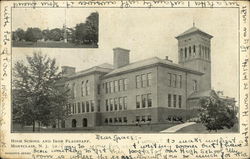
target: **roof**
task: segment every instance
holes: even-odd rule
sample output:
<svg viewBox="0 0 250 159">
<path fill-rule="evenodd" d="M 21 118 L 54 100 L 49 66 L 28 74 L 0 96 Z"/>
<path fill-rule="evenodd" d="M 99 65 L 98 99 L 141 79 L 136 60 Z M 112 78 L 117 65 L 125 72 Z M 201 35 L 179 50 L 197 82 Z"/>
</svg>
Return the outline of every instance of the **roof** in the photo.
<svg viewBox="0 0 250 159">
<path fill-rule="evenodd" d="M 153 57 L 151 58 L 150 58 L 143 60 L 128 64 L 128 65 L 115 69 L 108 73 L 109 74 L 104 75 L 104 79 L 105 77 L 109 77 L 115 75 L 124 73 L 133 71 L 139 69 L 140 69 L 151 66 L 160 65 L 166 66 L 170 68 L 178 69 L 183 71 L 190 72 L 190 73 L 202 75 L 204 73 L 188 68 L 187 68 L 181 65 L 177 64 L 174 63 L 168 60 L 157 58 L 159 57 Z"/>
<path fill-rule="evenodd" d="M 181 37 L 195 33 L 200 33 L 209 37 L 210 38 L 214 37 L 213 36 L 208 34 L 208 33 L 205 32 L 201 30 L 194 26 L 192 27 L 181 34 L 176 37 L 178 39 L 180 37 Z"/>
<path fill-rule="evenodd" d="M 92 67 L 88 69 L 77 72 L 74 74 L 67 77 L 69 79 L 75 78 L 81 76 L 88 75 L 95 72 L 100 72 L 107 73 L 111 71 L 113 67 L 112 65 L 107 63 L 103 63 L 103 64 L 96 66 Z"/>
<path fill-rule="evenodd" d="M 189 99 L 195 99 L 203 97 L 210 97 L 211 95 L 215 95 L 217 98 L 217 95 L 215 91 L 213 90 L 208 90 L 204 91 L 201 91 L 192 93 L 188 98 Z"/>
</svg>

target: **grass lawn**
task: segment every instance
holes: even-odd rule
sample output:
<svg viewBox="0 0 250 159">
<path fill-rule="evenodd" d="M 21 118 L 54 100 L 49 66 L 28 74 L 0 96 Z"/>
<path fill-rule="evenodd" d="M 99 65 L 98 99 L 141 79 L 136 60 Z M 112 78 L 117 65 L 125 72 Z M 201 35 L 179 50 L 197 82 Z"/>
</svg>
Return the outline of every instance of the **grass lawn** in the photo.
<svg viewBox="0 0 250 159">
<path fill-rule="evenodd" d="M 79 132 L 86 133 L 94 133 L 92 132 L 101 133 L 151 133 L 159 132 L 168 128 L 176 125 L 176 123 L 165 123 L 163 124 L 159 124 L 143 125 L 139 126 L 131 125 L 125 125 L 103 126 L 99 126 L 91 128 L 92 127 L 80 128 L 67 128 L 63 129 L 51 128 L 44 129 L 43 127 L 39 132 L 36 128 L 36 132 L 44 133 L 48 132 L 49 133 L 53 132 L 58 133 L 58 132 L 62 133 L 69 132 L 76 132 L 81 133 Z M 32 132 L 32 127 L 26 127 L 22 129 L 16 129 L 11 132 Z"/>
<path fill-rule="evenodd" d="M 198 124 L 191 125 L 183 128 L 177 131 L 176 133 L 235 133 L 239 132 L 238 125 L 239 124 L 235 124 L 234 127 L 233 127 L 230 129 L 225 128 L 221 130 L 216 131 L 218 132 L 213 131 L 209 132 L 209 131 L 205 129 L 207 128 L 200 123 L 196 123 Z"/>
<path fill-rule="evenodd" d="M 37 47 L 54 48 L 98 48 L 98 46 L 96 45 L 89 45 L 85 44 L 81 45 L 77 45 L 72 43 L 65 43 L 61 41 L 57 42 L 58 41 L 48 41 L 44 42 L 42 41 L 34 42 L 18 41 L 12 41 L 12 46 L 15 47 Z"/>
</svg>

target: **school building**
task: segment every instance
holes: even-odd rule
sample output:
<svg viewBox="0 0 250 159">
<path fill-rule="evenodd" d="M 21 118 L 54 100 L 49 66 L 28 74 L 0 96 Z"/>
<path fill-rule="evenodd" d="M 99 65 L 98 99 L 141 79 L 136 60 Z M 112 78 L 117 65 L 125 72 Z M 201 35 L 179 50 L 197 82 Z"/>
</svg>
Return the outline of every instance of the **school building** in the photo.
<svg viewBox="0 0 250 159">
<path fill-rule="evenodd" d="M 180 121 L 184 121 L 197 115 L 197 108 L 200 108 L 199 99 L 212 93 L 211 86 L 211 39 L 213 37 L 194 26 L 175 38 L 178 40 L 178 64 L 174 63 L 167 57 L 164 59 L 154 57 L 132 63 L 130 63 L 129 57 L 130 51 L 122 48 L 113 48 L 113 65 L 105 63 L 79 72 L 75 72 L 75 68 L 67 66 L 62 67 L 63 73 L 66 78 L 65 87 L 70 88 L 70 98 L 67 105 L 70 110 L 70 115 L 67 120 L 62 122 L 61 126 L 66 128 L 77 127 L 91 127 L 103 125 L 127 125 L 139 123 L 161 123 L 168 122 L 172 120 Z"/>
</svg>

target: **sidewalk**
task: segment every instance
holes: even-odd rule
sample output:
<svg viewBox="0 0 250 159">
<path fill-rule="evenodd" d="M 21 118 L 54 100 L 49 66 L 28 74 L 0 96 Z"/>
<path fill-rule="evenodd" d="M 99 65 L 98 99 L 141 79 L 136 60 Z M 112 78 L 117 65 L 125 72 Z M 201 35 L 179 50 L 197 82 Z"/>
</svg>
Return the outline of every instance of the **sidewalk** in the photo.
<svg viewBox="0 0 250 159">
<path fill-rule="evenodd" d="M 190 125 L 196 124 L 196 122 L 185 122 L 187 123 L 180 124 L 169 128 L 162 131 L 160 132 L 169 133 L 173 133 L 181 129 L 182 128 L 186 127 Z"/>
</svg>

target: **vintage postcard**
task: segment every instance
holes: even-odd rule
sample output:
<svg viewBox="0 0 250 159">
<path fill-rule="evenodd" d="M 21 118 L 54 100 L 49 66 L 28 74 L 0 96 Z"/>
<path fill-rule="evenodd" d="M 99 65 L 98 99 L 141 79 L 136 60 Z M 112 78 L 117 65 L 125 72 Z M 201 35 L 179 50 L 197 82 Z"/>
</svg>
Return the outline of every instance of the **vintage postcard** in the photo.
<svg viewBox="0 0 250 159">
<path fill-rule="evenodd" d="M 249 148 L 249 1 L 170 1 L 165 0 L 143 1 L 133 1 L 1 1 L 1 66 L 0 149 L 0 158 L 49 159 L 144 159 L 221 158 L 244 159 L 250 157 Z"/>
</svg>

